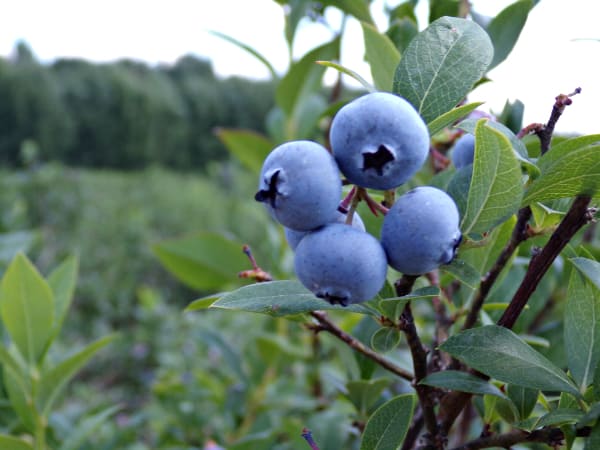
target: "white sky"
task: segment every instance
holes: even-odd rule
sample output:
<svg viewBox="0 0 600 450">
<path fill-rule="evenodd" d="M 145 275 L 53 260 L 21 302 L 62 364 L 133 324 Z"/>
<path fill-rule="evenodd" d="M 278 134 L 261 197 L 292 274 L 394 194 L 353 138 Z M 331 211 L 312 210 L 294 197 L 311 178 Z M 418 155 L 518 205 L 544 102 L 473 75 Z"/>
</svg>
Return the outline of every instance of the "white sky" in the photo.
<svg viewBox="0 0 600 450">
<path fill-rule="evenodd" d="M 0 55 L 8 56 L 19 38 L 26 41 L 40 60 L 50 61 L 58 57 L 81 57 L 96 61 L 110 61 L 124 56 L 154 63 L 170 63 L 187 53 L 210 58 L 217 74 L 224 76 L 235 74 L 255 78 L 266 78 L 268 73 L 262 64 L 235 46 L 209 34 L 207 30 L 220 31 L 250 45 L 267 57 L 279 72 L 283 73 L 288 65 L 288 54 L 283 35 L 284 22 L 281 7 L 272 0 L 25 0 L 5 1 L 0 6 Z M 600 103 L 600 41 L 573 40 L 579 38 L 600 38 L 600 28 L 597 23 L 600 12 L 600 2 L 596 0 L 542 0 L 532 11 L 517 46 L 509 58 L 489 74 L 494 81 L 479 88 L 469 99 L 487 101 L 483 108 L 499 112 L 507 99 L 520 98 L 525 104 L 525 122 L 544 122 L 547 118 L 555 96 L 581 86 L 582 94 L 576 97 L 559 122 L 557 130 L 561 132 L 590 133 L 600 132 L 597 110 Z M 363 53 L 362 34 L 357 21 L 349 20 L 343 45 L 342 63 L 370 80 L 369 68 L 362 60 Z M 330 39 L 333 34 L 323 26 L 306 22 L 299 30 L 294 56 L 299 56 L 309 49 Z M 492 15 L 511 2 L 506 0 L 472 0 L 477 10 Z M 374 0 L 372 11 L 381 30 L 386 26 L 383 5 L 397 5 L 400 0 Z M 339 18 L 332 14 L 328 18 L 332 24 L 339 23 Z M 420 0 L 424 11 L 427 3 Z"/>
</svg>

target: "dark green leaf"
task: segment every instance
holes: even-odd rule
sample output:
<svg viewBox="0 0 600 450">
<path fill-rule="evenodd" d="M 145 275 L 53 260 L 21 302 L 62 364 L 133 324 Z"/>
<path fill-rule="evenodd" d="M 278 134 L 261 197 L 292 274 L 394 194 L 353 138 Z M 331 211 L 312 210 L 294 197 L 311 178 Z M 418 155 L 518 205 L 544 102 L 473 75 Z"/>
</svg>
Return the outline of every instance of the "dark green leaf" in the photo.
<svg viewBox="0 0 600 450">
<path fill-rule="evenodd" d="M 566 424 L 576 423 L 584 416 L 584 412 L 580 410 L 576 409 L 558 409 L 551 411 L 540 418 L 536 424 L 536 427 L 555 426 Z"/>
<path fill-rule="evenodd" d="M 486 30 L 490 37 L 494 46 L 494 56 L 488 70 L 490 70 L 506 59 L 514 47 L 526 22 L 529 12 L 533 6 L 532 0 L 520 0 L 508 6 L 492 19 Z"/>
<path fill-rule="evenodd" d="M 379 301 L 378 307 L 385 316 L 395 320 L 399 317 L 407 302 L 423 299 L 429 299 L 440 295 L 440 289 L 434 286 L 427 286 L 422 288 L 417 289 L 409 294 L 402 297 L 395 297 L 385 298 Z"/>
<path fill-rule="evenodd" d="M 512 384 L 508 384 L 506 389 L 507 395 L 510 398 L 517 409 L 519 414 L 519 420 L 523 420 L 527 419 L 533 410 L 537 402 L 539 392 L 538 390 L 526 388 Z"/>
<path fill-rule="evenodd" d="M 456 257 L 450 264 L 442 265 L 440 268 L 441 271 L 448 273 L 458 280 L 472 289 L 476 289 L 479 285 L 481 281 L 481 276 L 479 272 L 467 262 Z"/>
<path fill-rule="evenodd" d="M 533 389 L 567 392 L 580 398 L 580 393 L 572 382 L 561 369 L 557 367 L 545 357 L 528 345 L 514 333 L 506 328 L 494 325 L 490 325 L 464 331 L 451 337 L 439 347 L 469 366 L 493 378 L 509 383 Z"/>
<path fill-rule="evenodd" d="M 515 134 L 522 130 L 523 125 L 524 105 L 521 101 L 517 99 L 512 103 L 507 100 L 500 115 L 498 119 L 500 123 L 502 123 Z"/>
<path fill-rule="evenodd" d="M 339 56 L 339 50 L 340 40 L 337 38 L 332 41 L 321 46 L 309 52 L 291 66 L 286 74 L 277 87 L 276 94 L 276 100 L 277 104 L 284 112 L 287 117 L 291 117 L 295 109 L 300 101 L 312 93 L 317 92 L 321 87 L 321 81 L 326 68 L 316 63 L 317 61 L 330 60 L 336 60 Z"/>
<path fill-rule="evenodd" d="M 246 311 L 276 316 L 294 315 L 319 310 L 341 310 L 369 314 L 373 314 L 370 310 L 359 304 L 345 307 L 337 305 L 333 306 L 324 300 L 318 298 L 297 281 L 273 281 L 248 285 L 226 294 L 212 304 L 210 308 L 217 308 Z"/>
<path fill-rule="evenodd" d="M 478 25 L 471 21 L 453 17 L 441 17 L 416 36 L 404 53 L 395 73 L 394 84 L 394 91 L 407 99 L 419 112 L 427 124 L 456 106 L 461 101 L 484 74 L 493 56 L 492 44 L 486 32 Z"/>
<path fill-rule="evenodd" d="M 481 395 L 490 395 L 505 398 L 505 395 L 495 386 L 487 381 L 469 373 L 453 370 L 444 370 L 446 371 L 435 372 L 422 379 L 419 383 L 440 388 Z"/>
<path fill-rule="evenodd" d="M 481 105 L 484 102 L 474 102 L 454 108 L 431 121 L 428 125 L 429 134 L 432 136 L 461 119 Z"/>
<path fill-rule="evenodd" d="M 401 333 L 397 328 L 385 327 L 381 328 L 374 333 L 371 339 L 371 347 L 376 351 L 380 353 L 385 353 L 394 349 L 399 345 L 401 338 Z"/>
<path fill-rule="evenodd" d="M 600 417 L 600 403 L 594 403 L 580 420 L 578 424 L 581 426 L 588 426 L 593 424 L 597 422 Z"/>
<path fill-rule="evenodd" d="M 429 22 L 432 22 L 439 18 L 441 18 L 444 16 L 460 16 L 460 1 L 456 0 L 430 0 L 429 5 Z"/>
<path fill-rule="evenodd" d="M 389 28 L 386 32 L 386 34 L 391 40 L 400 53 L 403 54 L 410 44 L 411 41 L 415 38 L 419 31 L 416 21 L 415 19 L 404 17 L 405 18 L 394 19 Z"/>
<path fill-rule="evenodd" d="M 263 162 L 266 157 L 273 148 L 274 144 L 269 139 L 258 133 L 250 130 L 240 130 L 219 128 L 215 131 L 217 136 L 232 155 L 236 157 L 246 168 L 256 173 L 260 172 Z"/>
<path fill-rule="evenodd" d="M 380 33 L 374 25 L 362 22 L 362 27 L 365 45 L 366 57 L 371 69 L 371 73 L 376 87 L 379 91 L 391 92 L 393 84 L 395 70 L 400 60 L 400 54 L 388 36 Z"/>
<path fill-rule="evenodd" d="M 0 313 L 5 326 L 9 333 L 11 338 L 25 359 L 33 366 L 38 363 L 45 351 L 53 330 L 55 313 L 54 308 L 54 301 L 52 291 L 46 280 L 39 273 L 25 255 L 19 253 L 11 263 L 4 275 L 0 287 Z"/>
<path fill-rule="evenodd" d="M 346 395 L 356 408 L 361 414 L 367 414 L 369 409 L 379 398 L 384 390 L 390 383 L 388 379 L 378 378 L 380 379 L 349 381 L 346 385 L 347 391 L 348 391 Z"/>
<path fill-rule="evenodd" d="M 592 284 L 577 270 L 572 270 L 567 291 L 567 302 L 565 312 L 564 334 L 566 355 L 569 369 L 573 377 L 580 387 L 580 391 L 584 392 L 592 381 L 595 369 L 600 361 L 600 290 Z M 580 262 L 589 261 L 582 258 L 574 258 Z"/>
<path fill-rule="evenodd" d="M 589 436 L 585 440 L 585 445 L 584 450 L 597 450 L 600 446 L 600 422 L 598 422 L 592 429 Z"/>
<path fill-rule="evenodd" d="M 153 249 L 163 265 L 180 280 L 193 288 L 201 290 L 218 289 L 231 284 L 240 284 L 237 276 L 239 272 L 250 268 L 249 260 L 242 251 L 243 245 L 230 240 L 217 233 L 202 232 L 190 237 L 164 241 L 154 245 Z"/>
<path fill-rule="evenodd" d="M 534 201 L 543 201 L 569 197 L 581 194 L 594 194 L 600 186 L 600 135 L 590 135 L 571 139 L 559 143 L 539 158 L 538 163 L 542 174 L 533 181 L 525 193 L 522 204 L 526 205 Z"/>
<path fill-rule="evenodd" d="M 380 407 L 372 414 L 367 423 L 363 435 L 360 450 L 395 450 L 401 447 L 409 427 L 412 417 L 415 405 L 415 396 L 411 394 L 406 394 L 395 397 L 384 404 Z"/>
</svg>

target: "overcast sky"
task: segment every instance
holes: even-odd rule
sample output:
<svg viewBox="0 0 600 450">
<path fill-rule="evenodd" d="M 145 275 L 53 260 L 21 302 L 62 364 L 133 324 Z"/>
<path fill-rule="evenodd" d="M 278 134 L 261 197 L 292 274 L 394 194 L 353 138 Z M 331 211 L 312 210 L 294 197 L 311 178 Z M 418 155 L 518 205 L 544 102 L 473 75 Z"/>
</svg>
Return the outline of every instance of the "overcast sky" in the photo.
<svg viewBox="0 0 600 450">
<path fill-rule="evenodd" d="M 283 35 L 283 17 L 281 7 L 273 0 L 18 0 L 4 3 L 0 15 L 0 55 L 8 56 L 18 39 L 26 41 L 40 60 L 49 62 L 58 57 L 81 57 L 96 61 L 110 61 L 123 57 L 135 58 L 152 63 L 171 63 L 184 54 L 191 53 L 211 59 L 216 72 L 223 76 L 235 74 L 256 78 L 266 78 L 269 74 L 260 63 L 235 46 L 211 35 L 207 31 L 212 29 L 228 34 L 252 46 L 267 57 L 281 74 L 288 65 L 288 55 Z M 532 12 L 517 46 L 509 58 L 490 74 L 493 82 L 479 88 L 469 99 L 486 101 L 485 109 L 499 111 L 506 99 L 520 98 L 526 105 L 525 122 L 544 122 L 547 118 L 555 96 L 581 86 L 582 94 L 576 98 L 559 123 L 558 130 L 562 132 L 589 133 L 600 132 L 597 110 L 600 100 L 600 42 L 586 39 L 600 38 L 597 20 L 600 15 L 600 2 L 596 0 L 542 0 Z M 363 61 L 362 33 L 357 22 L 350 20 L 343 44 L 342 63 L 369 79 L 368 68 Z M 331 38 L 331 32 L 325 26 L 306 22 L 299 30 L 294 56 L 299 56 L 309 49 Z M 471 0 L 479 11 L 492 15 L 511 2 L 503 0 Z M 399 0 L 374 0 L 372 10 L 381 31 L 386 25 L 383 6 L 399 4 Z M 326 18 L 334 25 L 340 21 L 338 16 L 330 15 Z M 426 2 L 421 0 L 422 10 L 427 8 Z"/>
</svg>

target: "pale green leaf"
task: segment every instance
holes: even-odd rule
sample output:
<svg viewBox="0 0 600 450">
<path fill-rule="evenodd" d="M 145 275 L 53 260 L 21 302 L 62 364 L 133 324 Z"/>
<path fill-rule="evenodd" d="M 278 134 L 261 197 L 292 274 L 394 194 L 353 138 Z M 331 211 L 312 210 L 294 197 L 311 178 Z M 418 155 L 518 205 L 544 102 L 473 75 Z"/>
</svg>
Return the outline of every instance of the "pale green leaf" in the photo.
<svg viewBox="0 0 600 450">
<path fill-rule="evenodd" d="M 385 353 L 390 351 L 394 349 L 399 345 L 401 338 L 401 333 L 397 328 L 393 327 L 382 327 L 373 334 L 371 338 L 371 347 L 376 351 L 380 353 Z"/>
<path fill-rule="evenodd" d="M 66 385 L 76 374 L 96 353 L 114 340 L 118 336 L 113 334 L 99 339 L 84 348 L 56 365 L 44 371 L 41 375 L 36 395 L 36 403 L 44 415 L 48 416 L 54 403 L 60 394 L 63 392 Z"/>
<path fill-rule="evenodd" d="M 473 21 L 454 17 L 441 17 L 415 37 L 404 53 L 395 73 L 394 84 L 394 92 L 404 97 L 411 102 L 427 124 L 460 103 L 476 83 L 485 73 L 493 57 L 493 46 L 486 32 Z"/>
<path fill-rule="evenodd" d="M 373 86 L 360 75 L 354 71 L 346 67 L 334 62 L 328 61 L 317 61 L 318 64 L 335 69 L 336 70 L 351 77 L 360 83 L 367 91 L 372 92 L 376 91 L 375 87 Z"/>
<path fill-rule="evenodd" d="M 60 450 L 80 450 L 87 440 L 101 425 L 107 421 L 109 417 L 113 415 L 122 408 L 120 405 L 115 405 L 104 409 L 92 415 L 85 417 L 77 424 L 75 428 L 70 431 L 60 446 Z"/>
<path fill-rule="evenodd" d="M 53 337 L 56 337 L 60 331 L 67 314 L 72 301 L 75 290 L 77 279 L 79 264 L 77 256 L 71 256 L 61 263 L 57 268 L 52 271 L 48 277 L 48 282 L 52 291 L 54 296 L 55 318 Z"/>
<path fill-rule="evenodd" d="M 274 144 L 266 137 L 254 131 L 219 128 L 214 132 L 230 153 L 234 156 L 248 169 L 256 173 L 260 172 L 264 160 L 273 148 Z"/>
<path fill-rule="evenodd" d="M 0 434 L 0 449 L 13 450 L 34 450 L 33 446 L 27 442 L 21 439 L 8 435 Z"/>
<path fill-rule="evenodd" d="M 164 266 L 180 280 L 193 288 L 201 290 L 219 289 L 227 285 L 240 283 L 238 276 L 239 271 L 250 269 L 250 263 L 243 251 L 243 245 L 228 239 L 217 233 L 207 232 L 201 232 L 192 236 L 164 241 L 154 245 L 153 250 Z"/>
<path fill-rule="evenodd" d="M 376 88 L 380 91 L 392 92 L 395 71 L 400 59 L 400 54 L 388 36 L 380 33 L 374 25 L 362 22 L 361 24 L 365 43 L 366 59 L 370 66 L 371 72 Z"/>
<path fill-rule="evenodd" d="M 483 104 L 483 102 L 475 102 L 457 107 L 441 115 L 428 123 L 428 129 L 431 137 L 448 126 L 452 125 Z"/>
<path fill-rule="evenodd" d="M 33 365 L 37 364 L 45 351 L 53 330 L 55 313 L 54 308 L 54 301 L 52 291 L 46 280 L 39 273 L 25 255 L 18 253 L 3 276 L 0 286 L 0 313 L 5 326 L 19 351 L 28 362 Z"/>
<path fill-rule="evenodd" d="M 574 265 L 589 281 L 595 285 L 597 289 L 600 289 L 600 263 L 591 259 L 579 257 L 577 258 L 573 258 L 570 260 Z"/>
</svg>

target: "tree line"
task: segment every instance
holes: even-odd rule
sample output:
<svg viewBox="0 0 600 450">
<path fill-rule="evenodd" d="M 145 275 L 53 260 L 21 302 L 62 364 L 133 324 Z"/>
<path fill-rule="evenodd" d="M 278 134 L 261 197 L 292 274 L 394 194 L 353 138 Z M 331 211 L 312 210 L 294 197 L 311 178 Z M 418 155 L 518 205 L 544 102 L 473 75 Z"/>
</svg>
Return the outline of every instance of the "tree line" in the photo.
<svg viewBox="0 0 600 450">
<path fill-rule="evenodd" d="M 217 78 L 209 61 L 192 56 L 183 56 L 173 65 L 150 66 L 139 61 L 123 60 L 111 63 L 94 63 L 81 59 L 60 59 L 50 64 L 40 64 L 25 43 L 18 43 L 10 58 L 0 58 L 0 165 L 12 167 L 22 163 L 24 143 L 33 144 L 39 158 L 44 161 L 53 160 L 76 166 L 134 169 L 154 163 L 178 169 L 202 168 L 210 161 L 226 158 L 227 152 L 214 133 L 215 126 L 238 127 L 264 131 L 265 117 L 274 105 L 275 83 L 268 81 L 253 81 L 239 77 Z"/>
</svg>

